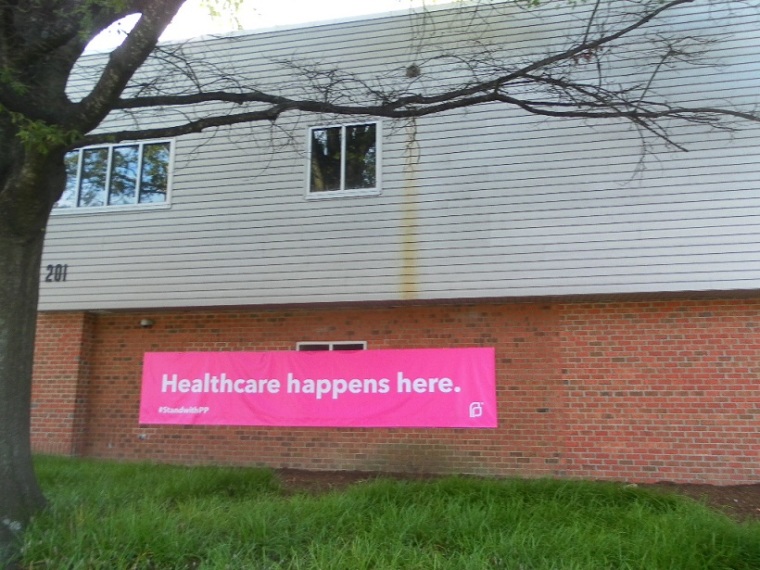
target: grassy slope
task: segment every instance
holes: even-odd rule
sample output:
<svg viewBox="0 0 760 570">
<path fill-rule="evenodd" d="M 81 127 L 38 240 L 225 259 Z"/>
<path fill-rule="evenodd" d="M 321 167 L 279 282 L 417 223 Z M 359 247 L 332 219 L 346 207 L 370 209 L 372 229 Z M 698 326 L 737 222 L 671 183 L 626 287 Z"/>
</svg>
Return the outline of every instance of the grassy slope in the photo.
<svg viewBox="0 0 760 570">
<path fill-rule="evenodd" d="M 39 517 L 25 536 L 24 567 L 38 569 L 323 569 L 327 570 L 396 569 L 533 569 L 649 569 L 760 569 L 760 523 L 739 524 L 687 499 L 614 484 L 543 480 L 481 480 L 454 478 L 420 482 L 377 481 L 318 496 L 284 496 L 273 473 L 263 470 L 220 468 L 189 468 L 112 463 L 41 457 L 37 469 L 52 505 L 49 512 Z"/>
</svg>

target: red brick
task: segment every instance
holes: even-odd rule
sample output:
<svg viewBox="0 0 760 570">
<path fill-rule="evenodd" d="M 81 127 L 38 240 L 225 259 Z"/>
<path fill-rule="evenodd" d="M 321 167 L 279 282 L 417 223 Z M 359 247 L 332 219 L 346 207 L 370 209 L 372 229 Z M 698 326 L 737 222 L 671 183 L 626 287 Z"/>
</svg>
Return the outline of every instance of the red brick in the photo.
<svg viewBox="0 0 760 570">
<path fill-rule="evenodd" d="M 598 478 L 637 481 L 671 480 L 688 482 L 743 483 L 760 481 L 760 389 L 760 299 L 680 299 L 670 300 L 533 303 L 492 303 L 385 307 L 253 308 L 183 311 L 117 312 L 108 314 L 50 313 L 40 315 L 34 380 L 33 442 L 39 452 L 180 463 L 220 463 L 322 469 L 459 472 L 480 474 Z M 290 350 L 299 340 L 323 341 L 365 339 L 371 348 L 495 346 L 500 426 L 494 430 L 337 429 L 139 426 L 137 421 L 143 352 L 203 350 Z M 156 321 L 150 330 L 138 326 L 143 317 Z"/>
</svg>

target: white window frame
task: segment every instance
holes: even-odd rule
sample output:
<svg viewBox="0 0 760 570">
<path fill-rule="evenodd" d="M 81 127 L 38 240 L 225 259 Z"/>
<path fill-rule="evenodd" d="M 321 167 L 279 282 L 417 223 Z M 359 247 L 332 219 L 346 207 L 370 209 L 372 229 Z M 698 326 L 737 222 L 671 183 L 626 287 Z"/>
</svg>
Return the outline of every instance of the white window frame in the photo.
<svg viewBox="0 0 760 570">
<path fill-rule="evenodd" d="M 71 207 L 53 208 L 52 215 L 81 215 L 129 210 L 141 210 L 166 209 L 171 206 L 171 202 L 176 145 L 174 139 L 151 139 L 149 140 L 125 141 L 117 143 L 101 144 L 82 147 L 75 149 L 80 155 L 77 174 L 77 196 L 75 197 L 77 204 Z M 82 166 L 81 154 L 87 150 L 108 148 L 108 155 L 106 177 L 106 187 L 110 187 L 111 167 L 113 156 L 113 149 L 119 147 L 138 145 L 139 149 L 138 166 L 138 172 L 142 172 L 143 147 L 152 144 L 169 144 L 169 157 L 167 179 L 166 201 L 160 202 L 148 202 L 142 203 L 110 205 L 106 203 L 102 206 L 78 206 L 81 183 L 80 181 Z M 135 194 L 139 199 L 140 184 L 139 179 Z M 106 193 L 106 202 L 109 197 Z"/>
<path fill-rule="evenodd" d="M 312 351 L 324 351 L 357 350 L 367 350 L 367 341 L 301 341 L 296 343 L 296 350 L 305 352 L 310 350 L 305 350 L 303 346 L 317 346 L 324 347 L 317 350 L 311 350 Z M 362 348 L 349 349 L 343 348 L 343 349 L 335 347 L 348 346 L 355 346 L 360 344 Z"/>
<path fill-rule="evenodd" d="M 353 197 L 375 196 L 381 194 L 382 184 L 382 123 L 378 120 L 368 120 L 348 123 L 330 124 L 317 125 L 309 128 L 306 143 L 306 176 L 305 185 L 306 189 L 305 196 L 307 200 L 318 200 Z M 344 134 L 347 127 L 366 125 L 375 125 L 376 151 L 375 188 L 347 189 L 316 191 L 311 191 L 312 141 L 312 131 L 333 128 L 341 128 Z M 341 187 L 345 182 L 345 148 L 346 136 L 341 136 Z"/>
</svg>

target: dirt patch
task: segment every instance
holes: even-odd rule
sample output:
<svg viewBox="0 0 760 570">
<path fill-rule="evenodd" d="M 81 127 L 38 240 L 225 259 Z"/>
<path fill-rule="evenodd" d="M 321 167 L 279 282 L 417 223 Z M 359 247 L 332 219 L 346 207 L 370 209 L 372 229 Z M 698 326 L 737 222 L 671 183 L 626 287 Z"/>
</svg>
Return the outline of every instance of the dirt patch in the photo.
<svg viewBox="0 0 760 570">
<path fill-rule="evenodd" d="M 690 497 L 726 514 L 737 520 L 760 520 L 760 484 L 720 486 L 701 484 L 681 484 L 664 482 L 639 486 L 659 490 L 664 492 L 677 493 Z M 319 493 L 344 489 L 350 485 L 379 478 L 391 478 L 405 480 L 422 480 L 434 478 L 434 475 L 348 471 L 315 471 L 291 469 L 281 469 L 276 472 L 286 491 L 293 492 Z"/>
<path fill-rule="evenodd" d="M 721 486 L 702 484 L 681 484 L 665 482 L 644 486 L 669 492 L 682 494 L 695 499 L 738 520 L 760 520 L 760 484 L 736 485 Z"/>
</svg>

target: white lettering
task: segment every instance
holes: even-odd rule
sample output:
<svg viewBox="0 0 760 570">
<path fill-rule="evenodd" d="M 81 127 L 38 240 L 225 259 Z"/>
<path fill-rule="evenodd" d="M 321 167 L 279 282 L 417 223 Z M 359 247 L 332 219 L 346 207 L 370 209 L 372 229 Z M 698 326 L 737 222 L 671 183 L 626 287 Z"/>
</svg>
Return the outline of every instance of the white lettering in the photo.
<svg viewBox="0 0 760 570">
<path fill-rule="evenodd" d="M 329 397 L 335 401 L 345 394 L 385 394 L 390 392 L 390 380 L 386 378 L 377 379 L 373 378 L 355 378 L 348 380 L 342 378 L 330 379 L 326 378 L 314 379 L 307 378 L 301 381 L 289 372 L 286 384 L 288 394 L 313 394 L 317 400 Z M 275 379 L 268 381 L 266 388 L 269 393 L 278 393 L 280 388 L 280 382 Z M 263 384 L 260 391 L 264 390 Z"/>
<path fill-rule="evenodd" d="M 331 389 L 331 384 L 330 380 L 326 379 L 319 379 L 316 381 L 317 387 L 316 398 L 321 399 L 323 395 L 329 393 Z"/>
<path fill-rule="evenodd" d="M 168 375 L 164 373 L 162 381 L 162 392 L 167 392 L 170 388 L 171 392 L 176 392 L 177 388 L 177 375 L 175 374 L 172 375 L 171 380 Z"/>
<path fill-rule="evenodd" d="M 202 376 L 193 379 L 179 378 L 177 374 L 163 374 L 161 384 L 161 392 L 181 393 L 264 394 L 279 394 L 284 384 L 276 378 L 245 379 L 247 378 L 230 379 L 224 372 L 216 375 L 206 372 Z M 284 383 L 288 394 L 309 394 L 320 400 L 328 397 L 335 400 L 347 394 L 386 394 L 390 392 L 390 380 L 386 378 L 353 378 L 349 380 L 342 378 L 299 379 L 290 371 Z M 450 379 L 442 378 L 433 378 L 429 379 L 419 378 L 412 380 L 404 377 L 402 372 L 398 372 L 398 392 L 422 392 L 433 391 L 450 392 L 453 385 Z"/>
<path fill-rule="evenodd" d="M 234 391 L 239 393 L 242 392 L 235 387 L 233 387 L 233 383 L 232 379 L 228 378 L 225 373 L 221 374 L 219 389 L 220 393 L 228 393 Z"/>
<path fill-rule="evenodd" d="M 301 389 L 301 384 L 299 380 L 294 377 L 293 373 L 288 373 L 287 386 L 287 393 L 300 393 Z"/>
<path fill-rule="evenodd" d="M 398 372 L 397 379 L 397 393 L 409 393 L 413 392 L 418 394 L 439 392 L 443 393 L 460 392 L 459 387 L 455 387 L 452 379 L 445 377 L 417 378 L 413 380 L 404 376 L 403 372 Z"/>
</svg>

